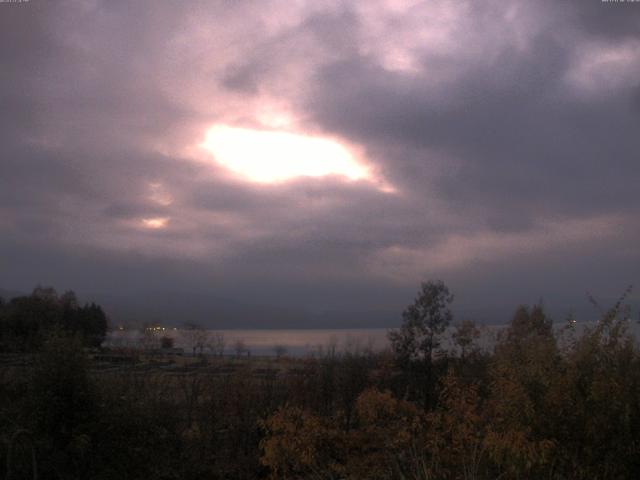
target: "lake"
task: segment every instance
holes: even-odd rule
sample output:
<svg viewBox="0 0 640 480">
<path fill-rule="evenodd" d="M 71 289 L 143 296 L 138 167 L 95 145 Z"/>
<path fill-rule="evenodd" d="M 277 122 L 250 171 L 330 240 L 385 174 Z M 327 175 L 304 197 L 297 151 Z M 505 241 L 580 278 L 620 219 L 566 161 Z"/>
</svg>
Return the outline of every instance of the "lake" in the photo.
<svg viewBox="0 0 640 480">
<path fill-rule="evenodd" d="M 224 354 L 235 356 L 239 342 L 244 348 L 246 354 L 261 356 L 275 356 L 277 347 L 288 355 L 297 356 L 314 355 L 334 351 L 339 353 L 344 351 L 357 352 L 370 351 L 379 352 L 390 346 L 387 337 L 388 328 L 367 328 L 363 329 L 233 329 L 205 330 L 205 344 L 213 344 L 217 335 L 221 335 L 224 340 Z M 158 348 L 162 337 L 173 338 L 175 347 L 182 348 L 189 354 L 193 342 L 189 339 L 188 330 L 167 328 L 145 333 L 138 330 L 110 331 L 104 345 L 112 347 Z M 491 349 L 495 343 L 499 333 L 506 325 L 478 325 L 481 334 L 476 344 L 483 349 Z M 453 347 L 451 336 L 454 328 L 449 328 L 442 337 L 442 348 L 450 351 Z M 582 322 L 575 324 L 574 329 L 577 336 L 585 328 L 594 326 L 596 322 Z M 636 339 L 640 339 L 640 327 L 637 322 L 630 322 L 629 327 Z M 566 322 L 553 324 L 557 332 L 566 327 Z M 204 353 L 212 353 L 211 348 L 205 348 Z"/>
<path fill-rule="evenodd" d="M 284 349 L 288 355 L 299 356 L 318 354 L 329 351 L 342 352 L 347 351 L 356 352 L 369 351 L 380 352 L 389 346 L 387 335 L 389 329 L 381 328 L 362 329 L 233 329 L 207 330 L 205 343 L 214 343 L 216 333 L 223 336 L 225 346 L 224 350 L 227 355 L 236 354 L 236 345 L 240 342 L 251 355 L 266 356 L 276 355 L 276 347 Z M 173 338 L 175 347 L 184 348 L 186 354 L 190 352 L 192 343 L 187 332 L 179 329 L 168 328 L 162 330 L 144 333 L 137 330 L 113 331 L 108 334 L 105 346 L 116 347 L 140 347 L 157 348 L 163 336 Z M 479 326 L 481 333 L 479 344 L 486 347 L 493 344 L 501 326 Z M 444 334 L 443 339 L 443 348 L 450 348 L 450 335 Z M 211 349 L 204 349 L 206 354 Z"/>
</svg>

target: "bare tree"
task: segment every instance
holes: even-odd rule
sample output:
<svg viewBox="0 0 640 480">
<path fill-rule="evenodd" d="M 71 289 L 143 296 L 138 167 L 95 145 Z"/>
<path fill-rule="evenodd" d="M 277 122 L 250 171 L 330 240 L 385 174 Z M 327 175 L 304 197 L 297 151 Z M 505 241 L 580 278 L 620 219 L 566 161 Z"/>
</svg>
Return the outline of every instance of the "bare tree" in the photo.
<svg viewBox="0 0 640 480">
<path fill-rule="evenodd" d="M 275 345 L 274 344 L 273 350 L 276 355 L 277 358 L 281 358 L 287 354 L 287 350 L 286 346 L 279 344 Z"/>
<path fill-rule="evenodd" d="M 223 357 L 224 353 L 226 342 L 223 334 L 219 332 L 215 332 L 210 335 L 210 342 L 208 346 L 212 353 L 216 356 Z"/>
<path fill-rule="evenodd" d="M 234 349 L 238 358 L 240 357 L 247 351 L 246 346 L 243 340 L 239 338 L 234 342 Z"/>
<path fill-rule="evenodd" d="M 185 323 L 181 332 L 181 334 L 187 347 L 192 350 L 192 355 L 195 356 L 197 351 L 202 355 L 204 347 L 209 343 L 210 333 L 205 328 L 200 325 L 192 323 Z"/>
<path fill-rule="evenodd" d="M 461 354 L 461 358 L 465 359 L 466 355 L 470 349 L 474 349 L 474 345 L 476 341 L 480 336 L 480 331 L 472 320 L 464 320 L 462 323 L 455 325 L 455 330 L 452 335 L 453 342 L 460 348 Z"/>
<path fill-rule="evenodd" d="M 140 334 L 138 341 L 141 348 L 145 350 L 152 350 L 157 349 L 160 345 L 156 327 L 151 324 L 145 324 L 141 327 Z"/>
</svg>

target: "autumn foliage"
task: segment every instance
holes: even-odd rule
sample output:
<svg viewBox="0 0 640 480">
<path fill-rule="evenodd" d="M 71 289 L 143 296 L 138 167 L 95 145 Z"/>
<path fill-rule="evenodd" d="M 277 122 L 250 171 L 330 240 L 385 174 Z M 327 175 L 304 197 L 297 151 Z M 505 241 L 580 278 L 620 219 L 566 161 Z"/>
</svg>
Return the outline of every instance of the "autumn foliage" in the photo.
<svg viewBox="0 0 640 480">
<path fill-rule="evenodd" d="M 406 309 L 401 330 L 391 336 L 392 350 L 380 353 L 354 347 L 341 352 L 331 348 L 314 357 L 269 359 L 199 357 L 197 364 L 167 370 L 148 364 L 109 366 L 107 371 L 86 356 L 86 338 L 78 328 L 70 338 L 59 328 L 33 336 L 39 349 L 26 356 L 14 352 L 2 358 L 8 366 L 0 370 L 0 456 L 8 467 L 0 477 L 31 478 L 34 465 L 42 478 L 146 479 L 283 479 L 416 480 L 623 479 L 640 478 L 640 352 L 637 339 L 629 332 L 631 314 L 623 298 L 587 328 L 570 319 L 564 327 L 554 326 L 541 305 L 517 307 L 512 320 L 489 348 L 478 346 L 479 328 L 470 321 L 454 324 L 452 349 L 444 350 L 443 333 L 452 316 L 449 307 L 453 297 L 442 283 L 423 284 L 413 308 Z"/>
<path fill-rule="evenodd" d="M 578 335 L 572 321 L 563 329 L 554 330 L 541 305 L 518 308 L 509 327 L 502 332 L 493 352 L 435 359 L 429 367 L 438 372 L 436 380 L 437 402 L 426 409 L 417 389 L 406 388 L 387 379 L 386 384 L 370 387 L 361 392 L 355 403 L 356 422 L 344 429 L 339 408 L 328 415 L 286 404 L 264 422 L 265 436 L 261 443 L 263 464 L 268 467 L 272 478 L 425 479 L 520 479 L 524 478 L 583 479 L 638 478 L 640 470 L 640 353 L 635 339 L 628 334 L 628 316 L 619 303 L 595 325 Z M 407 357 L 403 355 L 399 363 L 407 369 Z M 399 377 L 408 382 L 414 377 Z"/>
</svg>

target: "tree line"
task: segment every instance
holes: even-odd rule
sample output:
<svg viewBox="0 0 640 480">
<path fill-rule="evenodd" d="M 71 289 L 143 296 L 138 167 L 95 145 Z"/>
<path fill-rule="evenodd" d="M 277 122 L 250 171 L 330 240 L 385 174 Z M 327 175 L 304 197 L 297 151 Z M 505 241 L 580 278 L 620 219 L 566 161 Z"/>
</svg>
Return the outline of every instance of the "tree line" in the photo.
<svg viewBox="0 0 640 480">
<path fill-rule="evenodd" d="M 126 367 L 110 373 L 93 370 L 83 350 L 82 339 L 56 332 L 45 339 L 27 374 L 4 370 L 0 379 L 0 456 L 12 454 L 12 478 L 30 478 L 33 460 L 32 445 L 41 478 L 150 479 L 414 479 L 636 479 L 640 473 L 640 350 L 629 330 L 630 312 L 625 305 L 625 296 L 604 312 L 599 322 L 578 335 L 573 320 L 556 329 L 541 304 L 518 307 L 491 352 L 477 347 L 477 327 L 470 321 L 455 324 L 456 353 L 440 349 L 445 328 L 454 320 L 450 308 L 454 297 L 442 282 L 425 282 L 402 316 L 402 325 L 389 333 L 391 346 L 387 352 L 327 350 L 323 355 L 301 359 L 271 359 L 285 373 L 257 374 L 249 360 L 227 374 L 204 368 L 177 375 Z M 223 367 L 241 360 L 212 359 Z M 29 432 L 16 439 L 16 432 Z"/>
<path fill-rule="evenodd" d="M 102 308 L 94 303 L 80 305 L 74 291 L 68 291 L 59 296 L 54 288 L 37 286 L 30 295 L 16 297 L 6 301 L 0 297 L 0 352 L 23 352 L 36 351 L 41 347 L 45 339 L 55 331 L 71 336 L 77 335 L 81 338 L 84 345 L 91 347 L 97 347 L 101 345 L 105 338 L 107 330 L 107 318 Z"/>
</svg>

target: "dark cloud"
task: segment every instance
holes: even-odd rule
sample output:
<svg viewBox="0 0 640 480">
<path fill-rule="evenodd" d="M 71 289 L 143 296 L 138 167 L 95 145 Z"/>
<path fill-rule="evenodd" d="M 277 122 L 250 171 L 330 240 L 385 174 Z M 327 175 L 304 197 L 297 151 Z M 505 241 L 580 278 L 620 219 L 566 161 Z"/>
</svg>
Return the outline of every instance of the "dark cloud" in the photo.
<svg viewBox="0 0 640 480">
<path fill-rule="evenodd" d="M 576 302 L 585 289 L 601 289 L 610 296 L 636 279 L 640 262 L 637 196 L 640 106 L 637 80 L 640 6 L 591 2 L 437 2 L 400 7 L 382 1 L 350 6 L 319 2 L 290 5 L 274 0 L 258 7 L 252 2 L 134 2 L 79 2 L 0 4 L 0 143 L 0 249 L 3 258 L 0 288 L 27 290 L 37 283 L 49 283 L 103 300 L 121 318 L 182 316 L 227 325 L 318 325 L 393 324 L 392 314 L 410 300 L 420 278 L 442 277 L 460 292 L 461 307 L 472 313 L 548 296 L 556 306 Z M 292 117 L 293 129 L 315 135 L 329 135 L 360 148 L 374 178 L 354 181 L 338 175 L 261 185 L 233 175 L 197 146 L 214 122 L 269 130 L 264 118 Z"/>
<path fill-rule="evenodd" d="M 431 185 L 454 206 L 484 206 L 487 219 L 494 224 L 527 225 L 539 215 L 588 215 L 628 210 L 635 211 L 633 185 L 639 179 L 635 153 L 640 147 L 637 115 L 632 109 L 635 92 L 633 88 L 621 88 L 602 99 L 575 98 L 563 80 L 570 66 L 571 52 L 544 30 L 524 53 L 507 47 L 494 61 L 480 64 L 446 86 L 445 92 L 435 91 L 421 80 L 429 75 L 428 67 L 417 77 L 388 72 L 367 57 L 356 57 L 330 64 L 320 70 L 308 103 L 317 120 L 329 130 L 341 133 L 368 145 L 381 146 L 383 153 L 377 157 L 395 181 L 410 189 L 420 189 L 434 171 L 429 167 L 436 157 L 448 158 L 456 167 L 456 173 L 444 175 Z M 389 144 L 406 147 L 395 155 L 387 154 Z"/>
<path fill-rule="evenodd" d="M 587 33 L 600 36 L 617 41 L 626 38 L 632 38 L 637 39 L 640 34 L 640 10 L 631 2 L 627 5 L 615 5 L 615 1 L 608 4 L 605 2 L 573 2 L 572 6 L 575 10 L 575 15 L 578 25 L 586 31 Z"/>
</svg>

